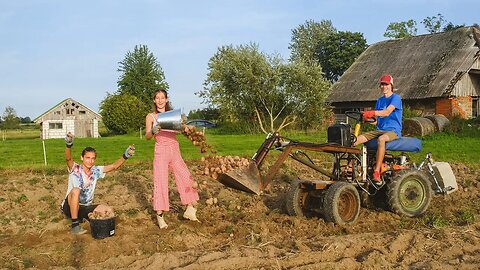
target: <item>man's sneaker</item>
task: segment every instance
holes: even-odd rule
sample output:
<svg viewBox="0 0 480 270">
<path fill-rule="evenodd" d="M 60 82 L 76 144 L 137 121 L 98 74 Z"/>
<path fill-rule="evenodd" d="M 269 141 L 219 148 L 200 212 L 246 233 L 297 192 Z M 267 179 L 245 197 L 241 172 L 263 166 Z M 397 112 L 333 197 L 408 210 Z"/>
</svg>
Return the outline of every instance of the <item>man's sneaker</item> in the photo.
<svg viewBox="0 0 480 270">
<path fill-rule="evenodd" d="M 194 221 L 199 221 L 196 216 L 196 210 L 193 206 L 189 205 L 183 215 L 184 218 L 187 219 Z"/>
<path fill-rule="evenodd" d="M 168 227 L 167 223 L 165 221 L 163 216 L 157 215 L 157 221 L 160 229 L 164 229 Z"/>
<path fill-rule="evenodd" d="M 71 233 L 76 234 L 74 235 L 79 235 L 84 234 L 88 231 L 82 228 L 82 227 L 78 225 L 79 226 L 73 226 L 75 227 L 71 228 Z"/>
<path fill-rule="evenodd" d="M 378 171 L 374 171 L 373 178 L 373 183 L 378 186 L 382 185 L 383 183 L 382 178 L 381 180 L 380 172 Z"/>
</svg>

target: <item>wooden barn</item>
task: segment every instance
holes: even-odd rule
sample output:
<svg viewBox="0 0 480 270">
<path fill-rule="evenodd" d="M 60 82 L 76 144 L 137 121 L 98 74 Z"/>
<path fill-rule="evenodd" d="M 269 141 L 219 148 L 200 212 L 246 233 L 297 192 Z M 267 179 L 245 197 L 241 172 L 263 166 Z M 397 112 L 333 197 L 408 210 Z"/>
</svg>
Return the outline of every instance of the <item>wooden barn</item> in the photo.
<svg viewBox="0 0 480 270">
<path fill-rule="evenodd" d="M 90 137 L 99 138 L 98 126 L 98 122 L 101 121 L 101 115 L 82 104 L 81 103 L 70 98 L 67 98 L 56 105 L 32 121 L 41 125 L 41 139 L 64 138 L 67 132 L 72 132 L 75 136 L 81 138 Z"/>
<path fill-rule="evenodd" d="M 358 109 L 362 110 L 373 108 L 377 99 L 382 95 L 379 89 L 379 79 L 382 74 L 389 73 L 393 76 L 394 80 L 395 91 L 402 97 L 404 105 L 418 111 L 423 115 L 436 114 L 442 114 L 448 117 L 457 116 L 467 119 L 479 116 L 480 74 L 480 29 L 477 25 L 445 32 L 411 37 L 402 39 L 383 41 L 372 45 L 367 48 L 333 86 L 329 100 L 334 108 L 335 115 L 338 121 L 345 110 Z"/>
</svg>

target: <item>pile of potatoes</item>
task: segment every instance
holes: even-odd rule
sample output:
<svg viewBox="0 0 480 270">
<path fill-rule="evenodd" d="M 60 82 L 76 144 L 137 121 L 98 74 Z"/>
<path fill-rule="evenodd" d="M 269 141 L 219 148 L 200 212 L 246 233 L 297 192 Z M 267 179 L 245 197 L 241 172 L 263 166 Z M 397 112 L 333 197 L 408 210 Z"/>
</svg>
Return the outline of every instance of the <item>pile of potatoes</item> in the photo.
<svg viewBox="0 0 480 270">
<path fill-rule="evenodd" d="M 102 212 L 97 211 L 93 211 L 88 214 L 89 219 L 109 219 L 114 217 L 115 216 L 113 212 L 108 211 Z"/>
<path fill-rule="evenodd" d="M 215 155 L 218 152 L 210 146 L 210 145 L 206 143 L 206 139 L 202 131 L 195 131 L 195 127 L 191 126 L 185 126 L 183 133 L 194 145 L 200 147 L 200 153 L 207 153 L 209 150 L 213 155 L 208 155 L 201 158 L 201 166 L 196 170 L 196 175 L 204 175 L 212 177 L 213 179 L 217 179 L 220 173 L 226 173 L 229 171 L 242 167 L 249 166 L 249 159 L 238 157 L 240 156 L 221 156 Z"/>
<path fill-rule="evenodd" d="M 201 166 L 196 173 L 198 175 L 204 175 L 212 177 L 213 179 L 217 179 L 220 173 L 226 173 L 230 171 L 241 167 L 245 167 L 249 165 L 249 159 L 245 158 L 242 158 L 238 156 L 207 156 L 201 158 Z"/>
</svg>

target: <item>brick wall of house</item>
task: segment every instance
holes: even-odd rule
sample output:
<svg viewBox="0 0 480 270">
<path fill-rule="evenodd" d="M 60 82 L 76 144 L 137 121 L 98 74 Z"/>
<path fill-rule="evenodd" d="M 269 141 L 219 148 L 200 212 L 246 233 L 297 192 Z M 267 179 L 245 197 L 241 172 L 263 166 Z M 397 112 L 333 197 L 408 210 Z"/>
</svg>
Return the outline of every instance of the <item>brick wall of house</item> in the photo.
<svg viewBox="0 0 480 270">
<path fill-rule="evenodd" d="M 436 100 L 436 114 L 442 114 L 449 118 L 455 116 L 459 116 L 460 118 L 467 119 L 472 117 L 472 98 L 468 96 L 463 97 L 445 98 Z"/>
</svg>

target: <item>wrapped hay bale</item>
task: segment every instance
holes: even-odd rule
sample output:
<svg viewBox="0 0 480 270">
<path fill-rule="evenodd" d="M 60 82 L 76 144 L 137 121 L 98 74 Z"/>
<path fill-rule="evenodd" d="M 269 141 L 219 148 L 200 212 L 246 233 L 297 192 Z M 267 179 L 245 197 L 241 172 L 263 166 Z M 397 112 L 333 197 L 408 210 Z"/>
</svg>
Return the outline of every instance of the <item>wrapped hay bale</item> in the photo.
<svg viewBox="0 0 480 270">
<path fill-rule="evenodd" d="M 414 118 L 405 119 L 403 122 L 402 132 L 403 136 L 418 136 L 422 137 L 430 134 L 434 132 L 435 132 L 435 125 L 430 119 L 422 117 L 412 117 Z"/>
<path fill-rule="evenodd" d="M 433 123 L 435 127 L 435 131 L 440 132 L 449 124 L 449 120 L 444 115 L 440 114 L 435 114 L 437 115 L 431 115 L 425 116 L 425 118 L 430 119 Z"/>
</svg>

